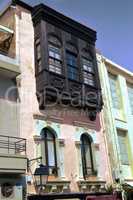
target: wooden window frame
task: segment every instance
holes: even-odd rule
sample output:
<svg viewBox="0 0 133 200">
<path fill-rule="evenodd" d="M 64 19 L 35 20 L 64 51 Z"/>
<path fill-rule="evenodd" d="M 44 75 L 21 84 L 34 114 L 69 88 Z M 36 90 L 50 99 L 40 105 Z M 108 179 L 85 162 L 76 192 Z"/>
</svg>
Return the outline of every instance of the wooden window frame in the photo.
<svg viewBox="0 0 133 200">
<path fill-rule="evenodd" d="M 67 76 L 68 80 L 77 81 L 79 82 L 79 72 L 78 59 L 78 55 L 75 53 L 67 49 L 66 50 L 66 58 L 67 72 Z M 75 57 L 76 62 L 76 66 L 72 65 L 67 62 L 67 56 L 70 55 L 71 55 Z M 71 78 L 69 75 L 69 68 L 75 69 L 76 73 L 75 72 L 76 76 L 76 79 Z"/>
<path fill-rule="evenodd" d="M 48 45 L 49 59 L 48 57 L 49 63 L 48 62 L 49 68 L 49 72 L 52 72 L 56 74 L 60 74 L 61 75 L 63 71 L 62 66 L 62 58 L 61 51 L 61 47 L 58 46 L 50 42 L 49 41 Z M 51 56 L 50 53 L 50 48 L 53 48 L 53 53 L 56 54 L 54 51 L 54 49 L 58 49 L 60 52 L 60 54 L 58 54 L 60 57 L 60 59 L 56 58 L 55 56 Z M 50 70 L 50 65 L 54 67 L 52 68 L 56 69 L 52 71 L 53 70 Z M 53 62 L 53 64 L 50 64 L 50 58 Z M 59 62 L 59 65 L 56 65 L 55 62 Z M 59 69 L 60 73 L 57 72 L 57 69 Z M 51 51 L 52 53 L 52 50 Z"/>
<path fill-rule="evenodd" d="M 87 61 L 92 63 L 92 67 L 93 65 L 93 61 L 92 60 L 85 57 L 82 57 L 82 62 L 83 76 L 83 80 L 84 84 L 94 87 L 95 87 L 95 73 L 93 68 L 88 65 L 89 66 L 85 65 L 89 68 L 91 68 L 91 71 L 90 71 L 86 69 L 84 69 L 84 61 L 85 59 L 87 63 Z M 88 79 L 88 84 L 86 81 L 85 83 L 85 72 L 88 76 L 88 77 L 86 77 L 87 81 Z M 93 76 L 92 77 L 92 79 L 90 79 L 89 76 Z M 93 82 L 93 84 L 90 84 L 90 82 Z"/>
</svg>

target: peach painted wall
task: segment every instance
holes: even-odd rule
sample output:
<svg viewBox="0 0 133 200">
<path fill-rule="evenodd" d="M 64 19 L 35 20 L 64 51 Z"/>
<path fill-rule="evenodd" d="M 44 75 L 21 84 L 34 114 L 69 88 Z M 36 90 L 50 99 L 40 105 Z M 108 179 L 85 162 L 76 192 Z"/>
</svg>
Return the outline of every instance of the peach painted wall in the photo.
<svg viewBox="0 0 133 200">
<path fill-rule="evenodd" d="M 104 130 L 102 127 L 101 118 L 99 114 L 97 117 L 96 122 L 91 122 L 88 117 L 81 114 L 81 111 L 77 111 L 70 109 L 66 109 L 66 111 L 57 108 L 51 111 L 51 109 L 46 109 L 44 113 L 40 113 L 38 107 L 36 96 L 36 91 L 34 71 L 34 34 L 31 16 L 29 12 L 21 7 L 17 6 L 15 16 L 17 29 L 18 39 L 18 53 L 20 58 L 20 62 L 21 74 L 18 80 L 20 82 L 19 93 L 21 101 L 20 106 L 20 117 L 21 115 L 20 123 L 20 127 L 21 137 L 27 138 L 27 154 L 28 158 L 34 158 L 37 156 L 36 145 L 34 141 L 34 136 L 40 134 L 40 127 L 43 128 L 48 124 L 56 131 L 59 139 L 64 139 L 65 143 L 64 150 L 64 177 L 62 179 L 71 181 L 71 191 L 78 191 L 76 181 L 84 179 L 79 172 L 79 165 L 81 161 L 79 161 L 80 150 L 79 152 L 75 143 L 80 141 L 80 137 L 82 133 L 86 132 L 92 136 L 94 143 L 96 154 L 96 163 L 98 170 L 98 175 L 95 180 L 104 180 L 108 182 L 110 181 L 110 178 L 107 152 L 106 149 L 106 142 L 104 134 Z M 94 176 L 89 179 L 94 180 Z M 71 113 L 75 113 L 75 115 L 69 114 Z M 40 123 L 42 125 L 37 125 Z"/>
</svg>

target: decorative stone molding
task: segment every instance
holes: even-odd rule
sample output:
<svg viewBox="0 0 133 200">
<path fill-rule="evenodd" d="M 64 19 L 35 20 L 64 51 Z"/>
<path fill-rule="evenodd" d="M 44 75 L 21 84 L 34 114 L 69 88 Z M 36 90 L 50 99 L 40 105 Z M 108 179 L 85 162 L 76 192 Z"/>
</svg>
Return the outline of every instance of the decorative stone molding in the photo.
<svg viewBox="0 0 133 200">
<path fill-rule="evenodd" d="M 99 150 L 99 144 L 95 143 L 94 146 L 96 150 Z"/>
<path fill-rule="evenodd" d="M 52 185 L 51 188 L 51 192 L 57 192 L 57 185 Z"/>
<path fill-rule="evenodd" d="M 43 193 L 52 193 L 50 192 L 54 193 L 67 192 L 71 191 L 70 190 L 70 186 L 69 188 L 70 182 L 68 181 L 61 181 L 63 180 L 58 181 L 54 180 L 56 181 L 51 181 L 47 182 L 47 184 L 45 188 L 44 189 Z"/>
<path fill-rule="evenodd" d="M 106 192 L 106 190 L 105 186 L 106 182 L 104 181 L 87 181 L 83 180 L 85 181 L 79 181 L 78 184 L 80 193 L 81 192 L 88 192 L 92 193 L 99 192 Z"/>
<path fill-rule="evenodd" d="M 80 147 L 81 143 L 81 141 L 75 141 L 75 143 L 76 147 Z"/>
<path fill-rule="evenodd" d="M 65 141 L 66 140 L 62 139 L 57 140 L 59 141 L 59 145 L 61 146 L 65 146 Z"/>
<path fill-rule="evenodd" d="M 72 123 L 76 126 L 80 127 L 84 127 L 85 128 L 86 127 L 90 129 L 91 127 L 92 129 L 95 128 L 96 122 L 91 123 L 93 122 L 88 123 L 90 122 L 86 123 L 86 122 L 75 121 Z M 92 133 L 92 130 L 91 131 Z"/>
<path fill-rule="evenodd" d="M 63 192 L 67 192 L 70 191 L 69 186 L 70 185 L 64 185 L 63 188 Z"/>
<path fill-rule="evenodd" d="M 63 119 L 55 116 L 50 116 L 45 114 L 39 113 L 37 113 L 33 115 L 34 119 L 43 120 L 50 122 L 51 120 L 51 122 L 62 123 Z"/>
<path fill-rule="evenodd" d="M 62 123 L 63 122 L 62 118 L 61 118 L 54 116 L 47 116 L 47 120 L 57 123 Z"/>
<path fill-rule="evenodd" d="M 90 188 L 90 192 L 94 193 L 99 191 L 98 190 L 98 189 L 96 185 L 91 185 Z"/>
<path fill-rule="evenodd" d="M 35 143 L 40 143 L 41 141 L 41 136 L 35 135 L 33 137 Z"/>
<path fill-rule="evenodd" d="M 41 113 L 35 113 L 37 114 L 33 114 L 33 118 L 39 120 L 46 120 L 46 115 L 45 115 Z"/>
<path fill-rule="evenodd" d="M 99 189 L 99 192 L 104 192 L 102 193 L 106 192 L 106 190 L 105 185 L 101 185 Z"/>
</svg>

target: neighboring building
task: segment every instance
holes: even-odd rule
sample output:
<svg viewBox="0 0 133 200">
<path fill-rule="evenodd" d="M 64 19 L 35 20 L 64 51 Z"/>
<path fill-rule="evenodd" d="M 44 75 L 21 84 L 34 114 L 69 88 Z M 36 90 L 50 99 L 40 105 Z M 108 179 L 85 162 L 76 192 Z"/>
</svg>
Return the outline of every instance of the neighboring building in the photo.
<svg viewBox="0 0 133 200">
<path fill-rule="evenodd" d="M 112 171 L 112 176 L 114 180 L 118 178 L 123 182 L 133 185 L 133 150 L 132 146 L 133 134 L 133 81 L 133 73 L 128 71 L 106 58 L 99 54 L 97 56 L 100 76 L 103 94 L 104 107 L 103 108 L 104 128 L 108 143 L 110 163 Z"/>
<path fill-rule="evenodd" d="M 17 89 L 17 76 L 20 75 L 19 59 L 18 48 L 18 42 L 17 44 L 18 37 L 16 28 L 14 10 L 12 7 L 7 7 L 6 13 L 4 9 L 0 16 L 0 199 L 3 200 L 3 199 L 22 200 L 26 192 L 26 186 L 25 175 L 27 168 L 26 145 L 26 139 L 21 138 L 20 131 L 20 110 L 18 94 Z"/>
<path fill-rule="evenodd" d="M 36 193 L 38 188 L 35 188 L 34 171 L 39 164 L 36 159 L 42 157 L 42 163 L 48 167 L 49 171 L 49 177 L 44 192 L 70 193 L 79 192 L 96 192 L 105 191 L 105 184 L 111 181 L 108 154 L 106 147 L 106 140 L 100 112 L 102 108 L 101 88 L 99 78 L 97 66 L 95 48 L 96 32 L 91 29 L 86 27 L 42 4 L 33 8 L 19 0 L 16 0 L 9 6 L 2 16 L 8 19 L 4 21 L 6 27 L 10 24 L 7 21 L 12 19 L 14 24 L 12 41 L 16 45 L 9 49 L 15 51 L 12 59 L 17 65 L 16 69 L 20 70 L 14 77 L 19 74 L 17 78 L 17 85 L 19 100 L 20 101 L 17 107 L 18 114 L 12 123 L 17 123 L 18 131 L 15 130 L 15 125 L 10 127 L 9 122 L 4 125 L 9 127 L 7 130 L 7 136 L 14 127 L 13 134 L 27 139 L 27 157 L 34 160 L 29 162 L 29 171 L 27 171 L 27 185 L 28 193 Z M 34 54 L 34 46 L 35 48 L 35 57 Z M 54 103 L 57 98 L 58 102 Z M 8 165 L 10 170 L 11 165 Z"/>
</svg>

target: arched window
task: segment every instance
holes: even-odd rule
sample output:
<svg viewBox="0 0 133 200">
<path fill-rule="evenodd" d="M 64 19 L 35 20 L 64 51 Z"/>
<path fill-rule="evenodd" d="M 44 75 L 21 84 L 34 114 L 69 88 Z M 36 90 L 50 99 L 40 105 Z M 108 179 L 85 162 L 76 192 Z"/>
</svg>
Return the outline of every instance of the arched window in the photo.
<svg viewBox="0 0 133 200">
<path fill-rule="evenodd" d="M 90 136 L 86 134 L 82 134 L 81 137 L 81 153 L 82 159 L 83 173 L 84 177 L 86 177 L 92 174 L 93 174 L 94 170 L 93 156 L 92 153 L 92 140 L 91 136 Z"/>
<path fill-rule="evenodd" d="M 46 164 L 44 165 L 48 166 L 49 170 L 49 174 L 54 174 L 54 175 L 56 174 L 57 176 L 57 165 L 56 148 L 56 136 L 54 131 L 50 128 L 44 128 L 41 132 L 42 143 L 42 147 L 41 148 L 43 164 Z"/>
<path fill-rule="evenodd" d="M 48 38 L 48 44 L 49 60 L 49 71 L 59 74 L 62 74 L 62 58 L 61 47 L 61 43 L 57 37 L 53 35 L 49 35 Z"/>
</svg>

